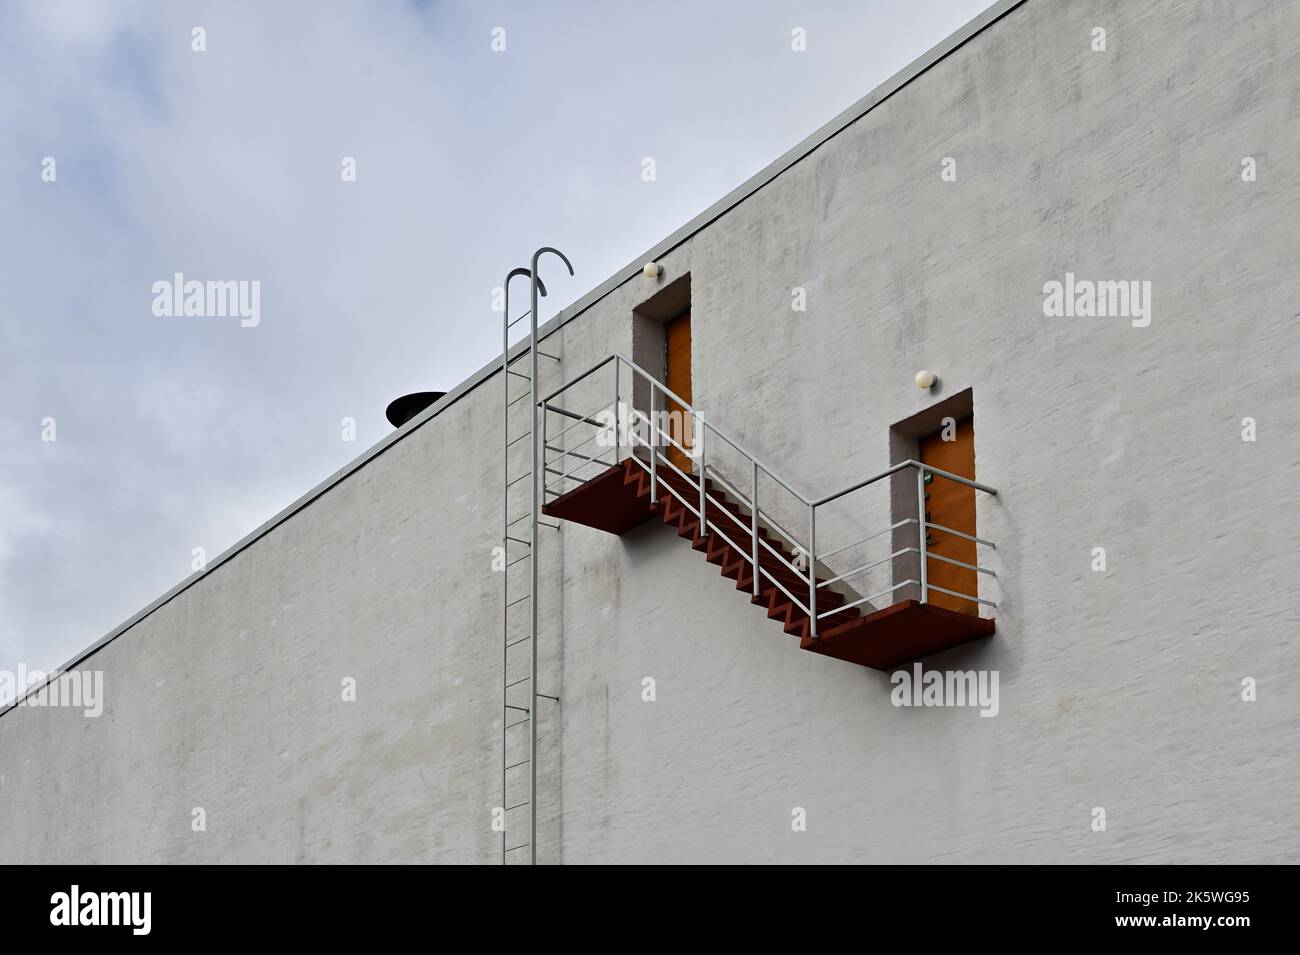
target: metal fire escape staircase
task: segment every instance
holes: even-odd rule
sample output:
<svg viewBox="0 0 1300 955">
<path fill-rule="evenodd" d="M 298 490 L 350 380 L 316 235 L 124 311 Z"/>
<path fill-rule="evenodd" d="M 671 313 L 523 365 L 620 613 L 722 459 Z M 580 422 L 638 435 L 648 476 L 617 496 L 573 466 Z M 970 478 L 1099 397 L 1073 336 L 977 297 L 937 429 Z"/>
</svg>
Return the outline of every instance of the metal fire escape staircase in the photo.
<svg viewBox="0 0 1300 955">
<path fill-rule="evenodd" d="M 885 671 L 994 632 L 994 619 L 979 614 L 997 605 L 978 591 L 977 578 L 997 576 L 991 568 L 936 553 L 934 541 L 953 534 L 971 547 L 995 548 L 993 542 L 932 521 L 926 503 L 934 481 L 956 482 L 975 494 L 996 495 L 994 488 L 911 459 L 826 496 L 814 499 L 801 493 L 646 371 L 621 355 L 611 355 L 537 402 L 542 436 L 544 514 L 620 535 L 657 516 L 714 564 L 805 649 Z M 930 580 L 935 562 L 961 567 L 971 593 L 940 586 Z"/>
<path fill-rule="evenodd" d="M 541 479 L 536 468 L 541 455 L 538 389 L 540 356 L 557 363 L 560 359 L 537 349 L 538 298 L 547 294 L 538 274 L 538 260 L 548 252 L 560 258 L 572 276 L 574 270 L 568 259 L 556 249 L 545 247 L 534 252 L 530 269 L 517 268 L 508 273 L 503 289 L 503 501 L 501 546 L 503 587 L 501 752 L 502 756 L 501 857 L 503 865 L 517 861 L 537 863 L 537 777 L 538 731 L 536 719 L 539 699 L 558 703 L 558 697 L 539 692 L 538 685 L 538 573 L 539 529 L 559 527 L 539 519 Z M 508 291 L 512 278 L 527 277 L 530 281 L 530 310 L 511 320 Z M 516 355 L 510 356 L 512 327 L 528 319 L 530 332 Z"/>
</svg>

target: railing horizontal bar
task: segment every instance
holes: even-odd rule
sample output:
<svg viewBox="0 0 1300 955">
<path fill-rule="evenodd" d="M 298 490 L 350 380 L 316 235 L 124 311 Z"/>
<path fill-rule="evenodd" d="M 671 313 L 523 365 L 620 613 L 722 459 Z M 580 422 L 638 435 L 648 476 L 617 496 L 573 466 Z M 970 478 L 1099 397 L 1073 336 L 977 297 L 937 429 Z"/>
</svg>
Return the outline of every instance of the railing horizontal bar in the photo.
<svg viewBox="0 0 1300 955">
<path fill-rule="evenodd" d="M 781 562 L 784 567 L 788 569 L 797 576 L 801 576 L 805 573 L 768 542 L 759 536 L 759 544 L 764 547 Z"/>
<path fill-rule="evenodd" d="M 933 591 L 937 591 L 962 599 L 976 603 L 996 608 L 996 603 L 986 600 L 950 590 L 930 583 L 927 588 Z"/>
<path fill-rule="evenodd" d="M 548 402 L 558 395 L 591 375 L 613 361 L 625 360 L 615 353 L 609 355 L 577 376 L 547 395 L 539 399 L 539 402 Z"/>
<path fill-rule="evenodd" d="M 864 597 L 852 602 L 822 613 L 818 613 L 818 620 L 823 619 L 836 613 L 856 607 L 891 593 L 896 590 L 909 584 L 915 584 L 918 582 L 913 579 L 908 579 L 887 589 L 875 594 Z"/>
<path fill-rule="evenodd" d="M 821 506 L 855 491 L 865 487 L 906 468 L 914 468 L 926 471 L 993 495 L 998 494 L 994 488 L 918 461 L 910 459 L 896 464 L 885 471 L 857 483 L 847 488 L 824 497 L 813 502 L 813 506 Z"/>
<path fill-rule="evenodd" d="M 823 561 L 844 551 L 860 545 L 906 525 L 917 523 L 918 518 L 905 518 L 891 525 L 885 529 L 869 536 L 858 540 L 832 551 L 818 555 L 818 560 Z"/>
<path fill-rule="evenodd" d="M 805 615 L 809 614 L 808 608 L 783 585 L 764 568 L 759 564 L 759 570 L 762 576 L 766 576 L 770 582 L 785 594 Z"/>
<path fill-rule="evenodd" d="M 733 439 L 713 425 L 708 423 L 701 417 L 701 426 L 730 445 L 750 462 L 757 464 L 760 470 L 805 505 L 811 504 L 811 501 L 801 494 Z M 691 411 L 695 415 L 699 416 L 698 412 Z"/>
<path fill-rule="evenodd" d="M 661 436 L 684 455 L 689 458 L 694 458 L 694 452 L 676 441 L 671 434 L 671 433 L 649 420 L 648 416 L 636 409 L 632 409 L 632 414 L 645 422 L 655 437 Z"/>
<path fill-rule="evenodd" d="M 574 450 L 566 450 L 548 445 L 547 444 L 546 449 L 561 452 L 558 456 L 552 459 L 550 463 L 554 464 L 568 456 L 574 456 L 588 462 L 600 464 L 606 467 L 614 466 L 612 462 L 607 462 L 602 459 L 581 454 Z"/>
<path fill-rule="evenodd" d="M 725 543 L 738 552 L 740 556 L 748 562 L 752 563 L 752 559 L 747 548 L 742 548 L 734 542 L 719 528 L 710 520 L 706 520 L 707 526 L 712 528 Z"/>
<path fill-rule="evenodd" d="M 603 427 L 609 423 L 595 419 L 593 415 L 603 410 L 609 403 L 607 402 L 588 415 L 583 415 L 552 405 L 547 405 L 546 410 L 569 418 L 577 422 L 552 437 L 559 438 L 580 424 L 586 424 Z"/>
<path fill-rule="evenodd" d="M 710 494 L 706 493 L 706 497 L 707 501 L 713 503 L 726 515 L 745 531 L 752 530 L 749 524 L 743 521 L 723 505 L 723 503 L 717 500 Z"/>
<path fill-rule="evenodd" d="M 999 493 L 995 488 L 942 469 L 917 461 L 909 461 L 909 463 L 924 471 L 932 473 L 950 480 L 995 496 Z"/>
<path fill-rule="evenodd" d="M 915 547 L 901 549 L 885 557 L 866 564 L 819 584 L 818 588 L 825 587 L 867 570 L 885 563 L 910 552 L 919 553 L 919 549 Z"/>
<path fill-rule="evenodd" d="M 934 529 L 949 533 L 967 540 L 995 548 L 997 547 L 993 542 L 961 532 L 946 526 L 927 521 L 925 525 L 927 529 Z"/>
<path fill-rule="evenodd" d="M 575 450 L 584 446 L 592 441 L 601 437 L 604 431 L 598 431 L 581 442 L 567 449 L 562 446 L 553 444 L 547 444 L 546 449 L 557 451 Z M 565 432 L 572 429 L 565 429 L 567 430 L 559 435 L 554 436 L 556 440 L 562 437 Z"/>
<path fill-rule="evenodd" d="M 857 483 L 847 488 L 812 502 L 814 507 L 822 506 L 872 484 L 906 468 L 913 466 L 917 463 L 909 460 L 894 465 L 885 471 Z"/>
<path fill-rule="evenodd" d="M 669 460 L 666 455 L 661 453 L 657 455 L 658 459 L 661 463 L 666 465 L 682 478 L 689 483 L 694 484 L 694 478 L 684 473 Z M 684 507 L 692 514 L 698 518 L 699 514 L 698 510 L 685 500 L 682 495 L 675 490 L 671 485 L 666 485 L 669 493 Z"/>
<path fill-rule="evenodd" d="M 648 473 L 649 471 L 649 467 L 648 463 L 634 453 L 635 449 L 633 448 L 629 448 L 629 456 L 623 460 L 632 460 L 640 466 Z"/>
<path fill-rule="evenodd" d="M 778 523 L 765 511 L 760 506 L 759 513 L 760 520 L 776 531 L 790 543 L 801 550 L 805 550 L 800 541 L 792 534 L 787 531 Z"/>
<path fill-rule="evenodd" d="M 578 479 L 577 474 L 580 469 L 589 465 L 585 463 L 581 463 L 572 471 L 566 471 L 558 470 L 549 466 L 544 469 L 547 473 L 558 476 L 562 478 L 569 478 L 577 481 L 580 483 L 588 479 Z"/>
<path fill-rule="evenodd" d="M 996 577 L 996 573 L 992 570 L 934 553 L 932 550 L 927 550 L 927 557 L 981 573 Z"/>
<path fill-rule="evenodd" d="M 723 485 L 725 490 L 735 497 L 738 505 L 748 510 L 751 506 L 748 496 L 733 485 L 729 480 L 724 477 L 713 467 L 713 479 L 717 481 Z"/>
</svg>

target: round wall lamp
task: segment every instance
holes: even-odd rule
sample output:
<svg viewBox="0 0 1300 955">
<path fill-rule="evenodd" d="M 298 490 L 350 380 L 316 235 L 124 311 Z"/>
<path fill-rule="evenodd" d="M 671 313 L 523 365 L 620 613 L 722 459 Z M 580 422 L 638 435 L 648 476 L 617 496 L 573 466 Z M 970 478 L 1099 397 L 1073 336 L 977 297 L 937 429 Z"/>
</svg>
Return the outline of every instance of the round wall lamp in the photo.
<svg viewBox="0 0 1300 955">
<path fill-rule="evenodd" d="M 653 279 L 659 278 L 663 273 L 663 268 L 660 264 L 653 262 L 647 262 L 643 268 L 643 273 L 645 277 Z"/>
<path fill-rule="evenodd" d="M 938 376 L 934 373 L 928 370 L 921 370 L 916 374 L 915 379 L 916 385 L 923 390 L 928 390 L 934 387 L 938 381 Z"/>
</svg>

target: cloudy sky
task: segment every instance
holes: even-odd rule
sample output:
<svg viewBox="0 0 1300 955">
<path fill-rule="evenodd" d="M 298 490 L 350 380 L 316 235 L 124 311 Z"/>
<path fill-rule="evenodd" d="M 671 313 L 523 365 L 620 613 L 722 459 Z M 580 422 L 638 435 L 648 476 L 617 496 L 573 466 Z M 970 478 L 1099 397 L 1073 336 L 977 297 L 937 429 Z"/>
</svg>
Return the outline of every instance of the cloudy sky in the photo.
<svg viewBox="0 0 1300 955">
<path fill-rule="evenodd" d="M 990 0 L 658 0 L 266 2 L 4 0 L 0 10 L 0 671 L 57 667 L 190 574 L 195 546 L 214 557 L 390 431 L 383 413 L 389 399 L 412 390 L 448 390 L 497 355 L 500 333 L 491 290 L 539 244 L 555 244 L 571 256 L 578 276 L 552 281 L 549 314 L 591 289 L 985 8 Z M 190 278 L 259 281 L 261 322 L 154 315 L 152 285 L 179 272 Z M 642 158 L 655 158 L 657 181 L 642 181 Z M 806 31 L 806 53 L 790 49 L 793 29 Z M 344 417 L 357 420 L 355 442 L 341 438 Z M 356 161 L 356 182 L 341 177 L 345 156 Z M 492 50 L 496 28 L 504 29 L 505 51 Z M 195 51 L 194 28 L 203 28 L 206 51 Z"/>
</svg>

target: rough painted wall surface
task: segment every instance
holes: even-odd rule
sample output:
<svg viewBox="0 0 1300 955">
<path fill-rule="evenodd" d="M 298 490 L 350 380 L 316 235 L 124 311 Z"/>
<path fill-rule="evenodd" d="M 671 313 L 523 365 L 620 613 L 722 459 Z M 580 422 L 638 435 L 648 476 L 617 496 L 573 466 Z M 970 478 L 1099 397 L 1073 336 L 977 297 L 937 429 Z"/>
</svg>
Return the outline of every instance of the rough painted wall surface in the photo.
<svg viewBox="0 0 1300 955">
<path fill-rule="evenodd" d="M 543 711 L 541 858 L 549 862 L 1157 862 L 1300 861 L 1300 697 L 1296 694 L 1300 382 L 1300 180 L 1300 5 L 1287 2 L 1028 0 L 665 258 L 665 282 L 692 273 L 695 404 L 808 494 L 821 495 L 889 466 L 888 427 L 937 399 L 973 387 L 978 475 L 1001 493 L 980 501 L 979 534 L 994 539 L 998 635 L 926 661 L 927 667 L 998 670 L 1001 710 L 894 707 L 887 675 L 801 651 L 683 541 L 655 524 L 618 539 L 572 525 L 543 539 L 543 680 L 563 701 Z M 500 578 L 488 568 L 500 521 L 500 380 L 492 378 L 85 661 L 105 673 L 107 713 L 22 709 L 0 716 L 0 862 L 496 861 L 499 842 L 488 824 L 499 794 Z M 547 342 L 565 361 L 547 372 L 546 389 L 614 350 L 631 352 L 632 312 L 657 286 L 638 276 L 601 300 Z M 1151 281 L 1152 319 L 1044 317 L 1043 284 L 1069 272 L 1086 279 Z M 911 381 L 922 366 L 941 373 L 942 391 L 926 396 Z M 791 287 L 807 288 L 808 311 L 791 312 Z M 341 678 L 357 679 L 358 701 L 340 702 Z M 1258 441 L 1242 441 L 1242 418 L 1258 419 Z M 192 808 L 207 810 L 207 832 L 191 832 Z M 1258 680 L 1258 701 L 1241 700 L 1242 678 Z M 792 808 L 807 810 L 807 832 L 791 831 Z M 940 180 L 942 158 L 956 159 L 957 181 Z M 1107 571 L 1092 571 L 1093 547 L 1106 548 Z M 1258 181 L 1240 178 L 1246 156 L 1257 159 Z M 656 702 L 640 698 L 645 676 L 656 678 Z M 1092 50 L 1093 28 L 1107 30 L 1106 51 Z M 1093 808 L 1106 809 L 1107 830 L 1093 831 Z"/>
</svg>

